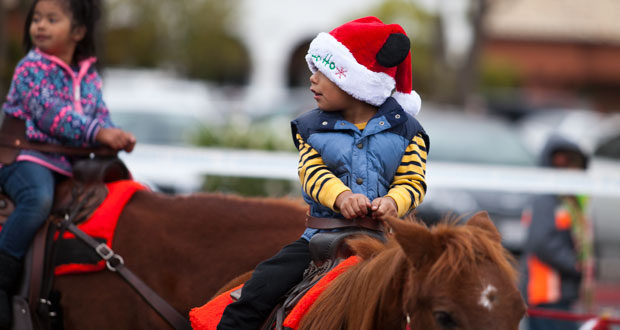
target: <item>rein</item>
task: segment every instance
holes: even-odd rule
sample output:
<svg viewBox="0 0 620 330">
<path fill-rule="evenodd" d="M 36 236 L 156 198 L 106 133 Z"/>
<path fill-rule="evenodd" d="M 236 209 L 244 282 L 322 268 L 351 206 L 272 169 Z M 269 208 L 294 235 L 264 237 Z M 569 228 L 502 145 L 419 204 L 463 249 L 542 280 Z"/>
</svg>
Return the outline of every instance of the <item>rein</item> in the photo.
<svg viewBox="0 0 620 330">
<path fill-rule="evenodd" d="M 604 314 L 600 315 L 592 314 L 580 314 L 567 311 L 560 310 L 548 309 L 529 308 L 527 311 L 527 315 L 530 317 L 535 317 L 568 321 L 576 322 L 581 321 L 581 322 L 596 319 L 603 325 L 607 326 L 612 325 L 620 325 L 620 318 L 615 318 Z M 603 327 L 600 329 L 607 329 L 609 328 Z"/>
<path fill-rule="evenodd" d="M 104 243 L 100 243 L 77 227 L 74 223 L 74 220 L 78 214 L 81 207 L 79 205 L 65 215 L 58 224 L 61 231 L 68 230 L 93 249 L 102 259 L 106 261 L 106 265 L 109 270 L 118 274 L 166 321 L 176 330 L 192 330 L 191 326 L 188 320 L 155 292 L 128 268 L 124 264 L 123 258 Z M 60 240 L 63 235 L 59 235 Z"/>
<path fill-rule="evenodd" d="M 57 153 L 72 156 L 90 156 L 94 155 L 103 156 L 116 156 L 118 152 L 105 146 L 94 147 L 90 148 L 72 147 L 42 143 L 30 142 L 25 136 L 26 128 L 25 121 L 21 119 L 5 115 L 0 126 L 0 162 L 6 164 L 12 163 L 16 158 L 20 150 L 25 149 L 51 153 Z"/>
<path fill-rule="evenodd" d="M 349 219 L 331 218 L 327 218 L 315 217 L 307 214 L 305 223 L 307 228 L 324 229 L 335 229 L 351 227 L 359 227 L 381 232 L 384 232 L 384 226 L 382 221 L 378 220 L 368 217 Z"/>
</svg>

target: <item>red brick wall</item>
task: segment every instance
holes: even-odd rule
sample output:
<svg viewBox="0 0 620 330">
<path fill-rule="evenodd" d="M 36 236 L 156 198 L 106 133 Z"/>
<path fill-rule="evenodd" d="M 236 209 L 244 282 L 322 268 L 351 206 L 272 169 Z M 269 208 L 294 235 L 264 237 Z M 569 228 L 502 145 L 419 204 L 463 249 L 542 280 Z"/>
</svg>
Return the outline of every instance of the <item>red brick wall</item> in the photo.
<svg viewBox="0 0 620 330">
<path fill-rule="evenodd" d="M 575 93 L 587 92 L 595 105 L 599 107 L 604 111 L 615 111 L 620 110 L 620 45 L 568 42 L 553 42 L 522 40 L 512 40 L 492 39 L 485 44 L 484 51 L 485 58 L 500 58 L 511 63 L 517 68 L 525 88 L 533 88 L 563 90 Z"/>
</svg>

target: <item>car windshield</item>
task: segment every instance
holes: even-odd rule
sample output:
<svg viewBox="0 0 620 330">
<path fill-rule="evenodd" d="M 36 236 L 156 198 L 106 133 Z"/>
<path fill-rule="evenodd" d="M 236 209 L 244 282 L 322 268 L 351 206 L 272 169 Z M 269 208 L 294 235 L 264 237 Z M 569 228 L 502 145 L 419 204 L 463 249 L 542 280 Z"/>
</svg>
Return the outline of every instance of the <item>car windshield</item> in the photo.
<svg viewBox="0 0 620 330">
<path fill-rule="evenodd" d="M 479 116 L 468 116 L 460 113 L 444 112 L 436 112 L 432 114 L 420 115 L 419 120 L 430 137 L 430 151 L 428 161 L 443 161 L 524 166 L 535 166 L 535 159 L 525 148 L 516 130 L 506 122 L 495 118 Z"/>
</svg>

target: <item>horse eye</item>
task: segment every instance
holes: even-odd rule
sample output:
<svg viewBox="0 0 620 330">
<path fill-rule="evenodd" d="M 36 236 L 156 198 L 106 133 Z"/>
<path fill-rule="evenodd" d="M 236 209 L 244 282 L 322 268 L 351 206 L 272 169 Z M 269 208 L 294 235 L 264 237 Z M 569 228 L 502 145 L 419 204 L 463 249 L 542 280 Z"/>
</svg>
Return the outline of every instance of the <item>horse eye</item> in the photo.
<svg viewBox="0 0 620 330">
<path fill-rule="evenodd" d="M 450 314 L 446 312 L 440 311 L 436 312 L 433 312 L 433 315 L 437 324 L 443 328 L 454 328 L 458 326 L 457 324 Z"/>
</svg>

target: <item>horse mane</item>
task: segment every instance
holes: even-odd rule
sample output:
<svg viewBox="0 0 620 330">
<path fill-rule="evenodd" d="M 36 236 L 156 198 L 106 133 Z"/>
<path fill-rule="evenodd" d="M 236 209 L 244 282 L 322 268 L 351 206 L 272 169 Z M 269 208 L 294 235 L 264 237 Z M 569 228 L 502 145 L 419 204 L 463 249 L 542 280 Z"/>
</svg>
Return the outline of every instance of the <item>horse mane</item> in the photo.
<svg viewBox="0 0 620 330">
<path fill-rule="evenodd" d="M 385 244 L 369 237 L 357 237 L 347 241 L 355 254 L 362 258 L 360 262 L 349 269 L 333 280 L 327 288 L 320 296 L 303 319 L 300 325 L 300 330 L 319 329 L 375 329 L 374 325 L 380 315 L 375 315 L 375 311 L 386 301 L 397 299 L 387 299 L 386 295 L 401 294 L 394 286 L 394 292 L 387 292 L 386 287 L 408 282 L 406 269 L 410 268 L 402 251 L 395 240 L 391 239 Z M 398 305 L 393 308 L 401 309 Z"/>
<path fill-rule="evenodd" d="M 431 278 L 441 278 L 441 280 L 451 280 L 462 272 L 468 269 L 473 269 L 476 265 L 485 260 L 489 261 L 497 266 L 502 274 L 508 278 L 513 282 L 517 282 L 516 260 L 501 244 L 501 238 L 496 233 L 492 233 L 482 227 L 462 225 L 464 226 L 458 226 L 448 223 L 441 223 L 430 229 L 433 234 L 437 235 L 442 243 L 443 251 L 431 269 L 428 275 Z"/>
<path fill-rule="evenodd" d="M 404 320 L 404 314 L 402 301 L 407 294 L 411 292 L 417 284 L 414 279 L 416 273 L 414 267 L 393 235 L 388 235 L 388 242 L 384 244 L 375 239 L 363 236 L 354 238 L 347 241 L 351 248 L 362 260 L 334 280 L 317 300 L 302 321 L 299 329 L 368 329 L 374 329 L 379 325 L 383 328 L 402 328 Z M 432 280 L 450 281 L 464 271 L 475 268 L 476 264 L 486 259 L 497 265 L 501 272 L 516 283 L 517 277 L 514 258 L 502 247 L 500 242 L 494 234 L 485 229 L 475 226 L 456 226 L 456 219 L 445 220 L 430 229 L 425 225 L 416 221 L 410 223 L 422 230 L 428 230 L 439 239 L 443 250 L 426 275 Z M 395 312 L 400 317 L 389 319 L 388 313 L 380 313 L 387 310 Z"/>
</svg>

